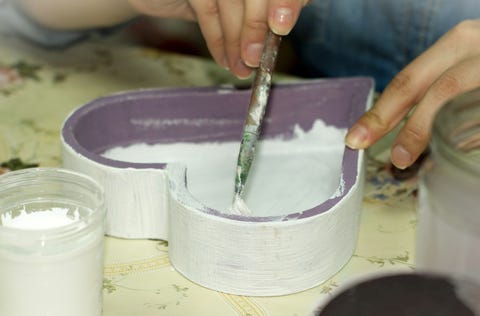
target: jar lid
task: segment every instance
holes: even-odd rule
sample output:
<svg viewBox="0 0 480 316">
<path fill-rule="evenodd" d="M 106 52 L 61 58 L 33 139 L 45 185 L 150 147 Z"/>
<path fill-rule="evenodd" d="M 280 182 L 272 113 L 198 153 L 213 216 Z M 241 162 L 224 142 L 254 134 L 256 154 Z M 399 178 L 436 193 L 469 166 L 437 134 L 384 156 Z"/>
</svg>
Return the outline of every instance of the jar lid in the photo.
<svg viewBox="0 0 480 316">
<path fill-rule="evenodd" d="M 386 315 L 393 316 L 422 316 L 426 315 L 447 316 L 479 316 L 473 310 L 480 311 L 480 287 L 470 282 L 454 280 L 439 276 L 418 274 L 407 274 L 393 275 L 367 280 L 347 289 L 336 296 L 322 308 L 316 312 L 314 316 L 382 316 Z"/>
</svg>

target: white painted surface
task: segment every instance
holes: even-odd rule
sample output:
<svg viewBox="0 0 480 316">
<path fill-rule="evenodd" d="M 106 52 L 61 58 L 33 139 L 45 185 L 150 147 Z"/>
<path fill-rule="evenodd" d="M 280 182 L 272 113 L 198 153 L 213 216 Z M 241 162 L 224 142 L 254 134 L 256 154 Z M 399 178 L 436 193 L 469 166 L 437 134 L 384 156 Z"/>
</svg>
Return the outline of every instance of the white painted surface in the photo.
<svg viewBox="0 0 480 316">
<path fill-rule="evenodd" d="M 346 130 L 324 125 L 319 119 L 308 132 L 296 126 L 293 138 L 286 140 L 280 138 L 274 139 L 262 140 L 257 143 L 255 156 L 245 188 L 244 200 L 252 216 L 271 216 L 286 215 L 313 208 L 339 192 L 342 173 L 341 167 L 344 150 L 344 138 Z M 115 147 L 104 153 L 105 157 L 116 160 L 139 163 L 172 162 L 180 162 L 186 165 L 187 187 L 192 196 L 206 206 L 228 214 L 233 202 L 234 182 L 239 146 L 239 142 L 224 142 L 222 143 L 180 143 L 151 145 L 147 144 L 136 144 L 126 147 Z"/>
<path fill-rule="evenodd" d="M 239 221 L 217 216 L 200 211 L 198 205 L 182 204 L 189 192 L 181 189 L 185 185 L 181 182 L 184 178 L 181 167 L 172 165 L 167 169 L 172 179 L 171 184 L 175 189 L 171 191 L 169 222 L 170 231 L 169 238 L 169 253 L 171 262 L 177 270 L 196 283 L 215 290 L 241 295 L 254 296 L 266 296 L 290 294 L 316 286 L 329 278 L 348 262 L 354 250 L 357 236 L 364 175 L 363 151 L 360 153 L 357 169 L 358 175 L 356 185 L 333 207 L 324 213 L 302 219 L 294 219 L 286 221 L 269 221 L 265 222 Z"/>
<path fill-rule="evenodd" d="M 106 217 L 105 230 L 107 235 L 123 238 L 142 239 L 168 239 L 168 228 L 167 224 L 168 210 L 168 185 L 165 170 L 157 168 L 115 168 L 87 158 L 74 150 L 63 141 L 63 167 L 85 174 L 93 178 L 104 188 L 105 194 Z"/>
<path fill-rule="evenodd" d="M 231 148 L 219 156 L 209 154 L 209 161 L 202 160 L 202 168 L 195 168 L 195 162 L 187 161 L 192 156 L 201 162 L 201 154 L 198 150 L 182 154 L 183 163 L 171 162 L 166 169 L 136 167 L 137 163 L 131 163 L 131 168 L 115 168 L 89 159 L 75 151 L 63 140 L 64 166 L 91 176 L 103 185 L 106 193 L 107 215 L 107 234 L 124 238 L 153 238 L 169 240 L 169 258 L 177 270 L 191 280 L 211 289 L 240 295 L 259 296 L 284 295 L 308 289 L 317 285 L 329 278 L 348 262 L 356 244 L 365 168 L 363 151 L 360 151 L 356 163 L 357 174 L 354 185 L 345 195 L 341 167 L 343 148 L 343 130 L 341 140 L 318 135 L 297 148 L 289 144 L 289 151 L 277 152 L 271 148 L 263 152 L 265 166 L 261 167 L 262 161 L 256 163 L 259 169 L 252 173 L 257 179 L 249 179 L 247 190 L 260 187 L 247 197 L 247 203 L 255 216 L 278 216 L 274 221 L 255 222 L 255 217 L 242 217 L 238 219 L 216 215 L 207 208 L 225 212 L 231 204 L 233 191 L 235 166 L 238 148 Z M 340 195 L 342 199 L 326 212 L 301 219 L 278 220 L 278 218 L 315 207 L 330 197 Z M 146 161 L 161 163 L 179 160 L 168 151 L 156 157 L 140 157 Z M 339 155 L 333 154 L 338 146 L 342 146 Z M 205 162 L 213 167 L 205 168 Z M 272 180 L 272 173 L 278 182 Z M 216 174 L 207 171 L 216 170 Z"/>
</svg>

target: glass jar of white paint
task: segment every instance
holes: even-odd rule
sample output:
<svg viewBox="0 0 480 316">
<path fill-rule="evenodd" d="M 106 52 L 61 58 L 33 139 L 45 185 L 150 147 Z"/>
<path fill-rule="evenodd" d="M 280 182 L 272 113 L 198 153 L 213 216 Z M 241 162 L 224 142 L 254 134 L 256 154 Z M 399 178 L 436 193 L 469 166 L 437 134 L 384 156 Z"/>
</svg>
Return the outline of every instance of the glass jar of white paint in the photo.
<svg viewBox="0 0 480 316">
<path fill-rule="evenodd" d="M 103 192 L 96 182 L 88 177 L 66 170 L 54 168 L 36 168 L 10 172 L 0 176 L 0 315 L 11 316 L 100 316 L 102 312 L 104 211 Z"/>
<path fill-rule="evenodd" d="M 431 152 L 431 159 L 422 167 L 419 190 L 419 209 L 416 262 L 418 269 L 431 271 L 466 278 L 480 282 L 480 88 L 459 96 L 448 102 L 440 109 L 435 118 L 432 131 Z"/>
</svg>

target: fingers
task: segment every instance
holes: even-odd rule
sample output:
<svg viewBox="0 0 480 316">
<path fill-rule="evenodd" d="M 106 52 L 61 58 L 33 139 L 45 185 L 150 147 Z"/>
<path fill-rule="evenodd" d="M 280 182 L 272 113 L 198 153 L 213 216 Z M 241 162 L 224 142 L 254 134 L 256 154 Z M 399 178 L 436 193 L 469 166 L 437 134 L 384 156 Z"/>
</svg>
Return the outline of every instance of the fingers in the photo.
<svg viewBox="0 0 480 316">
<path fill-rule="evenodd" d="M 245 16 L 241 36 L 241 56 L 247 66 L 254 67 L 258 67 L 263 49 L 266 34 L 269 28 L 275 33 L 279 35 L 287 35 L 292 29 L 298 19 L 301 9 L 309 1 L 289 0 L 272 0 L 268 1 L 250 0 L 246 0 L 246 7 Z"/>
<path fill-rule="evenodd" d="M 220 17 L 224 39 L 225 52 L 230 70 L 240 78 L 247 78 L 252 72 L 252 68 L 258 67 L 263 50 L 265 37 L 269 27 L 278 34 L 285 35 L 290 32 L 298 18 L 301 9 L 306 3 L 306 1 L 292 0 L 223 0 L 217 1 L 220 13 Z"/>
<path fill-rule="evenodd" d="M 176 18 L 193 21 L 196 20 L 195 13 L 190 5 L 188 1 L 162 0 L 128 0 L 128 3 L 139 13 L 147 15 L 159 17 Z"/>
<path fill-rule="evenodd" d="M 254 10 L 257 16 L 261 16 L 265 15 L 265 6 L 264 1 L 255 0 L 255 5 L 251 4 L 244 0 L 220 0 L 218 1 L 221 13 L 222 26 L 224 34 L 225 46 L 224 48 L 226 53 L 229 67 L 232 72 L 239 78 L 245 78 L 249 77 L 253 70 L 251 67 L 246 64 L 241 55 L 241 37 L 242 31 L 245 27 L 245 17 L 247 8 Z M 261 18 L 254 21 L 254 28 L 258 26 L 259 30 L 255 30 L 255 32 L 260 34 L 265 30 L 261 22 Z M 255 22 L 260 21 L 260 25 Z"/>
<path fill-rule="evenodd" d="M 253 68 L 258 67 L 262 52 L 266 34 L 269 27 L 279 35 L 285 35 L 290 32 L 298 18 L 301 9 L 309 1 L 305 0 L 190 0 L 190 4 L 194 10 L 201 29 L 210 51 L 216 62 L 227 68 L 239 78 L 245 78 L 251 75 Z"/>
<path fill-rule="evenodd" d="M 258 67 L 264 46 L 264 42 L 268 29 L 267 18 L 268 12 L 267 1 L 251 0 L 246 1 L 245 16 L 243 23 L 243 27 L 241 31 L 241 56 L 245 63 L 251 67 Z"/>
<path fill-rule="evenodd" d="M 476 78 L 471 78 L 475 72 L 480 71 L 480 66 L 475 63 L 480 50 L 475 44 L 480 41 L 480 20 L 463 22 L 449 32 L 398 74 L 387 87 L 375 105 L 354 124 L 346 136 L 346 146 L 357 149 L 368 147 L 391 130 L 418 104 L 407 123 L 397 137 L 392 150 L 392 161 L 397 167 L 402 168 L 408 167 L 418 156 L 427 145 L 430 134 L 431 121 L 436 110 L 448 99 L 478 83 Z M 473 69 L 465 65 L 478 68 Z M 473 81 L 469 81 L 470 77 Z"/>
<path fill-rule="evenodd" d="M 191 6 L 195 12 L 196 18 L 209 50 L 214 60 L 220 65 L 225 68 L 228 68 L 228 61 L 225 50 L 224 34 L 222 28 L 222 23 L 220 17 L 220 11 L 216 0 L 192 0 L 190 2 Z"/>
<path fill-rule="evenodd" d="M 480 79 L 477 72 L 480 71 L 480 55 L 479 55 L 460 62 L 447 70 L 434 82 L 417 105 L 414 114 L 407 121 L 398 134 L 392 146 L 391 159 L 393 164 L 398 168 L 403 169 L 413 164 L 428 144 L 434 117 L 439 108 L 454 96 L 480 86 Z"/>
<path fill-rule="evenodd" d="M 240 78 L 245 78 L 249 77 L 253 70 L 243 60 L 241 54 L 241 36 L 244 25 L 244 16 L 246 8 L 245 0 L 190 0 L 190 3 L 196 14 L 199 25 L 209 50 L 212 56 L 217 63 L 225 68 L 227 68 L 235 75 Z M 265 0 L 256 0 L 257 4 L 256 9 L 260 8 L 260 14 L 265 6 Z"/>
<path fill-rule="evenodd" d="M 127 0 L 140 13 L 160 17 L 180 18 L 190 20 L 197 20 L 209 50 L 214 60 L 220 65 L 231 70 L 239 79 L 248 77 L 259 63 L 263 49 L 265 37 L 269 26 L 276 34 L 285 35 L 289 33 L 298 19 L 301 8 L 307 4 L 309 0 Z"/>
<path fill-rule="evenodd" d="M 271 0 L 269 4 L 268 24 L 272 31 L 278 35 L 287 35 L 293 28 L 299 16 L 302 7 L 306 5 L 309 1 L 305 0 L 301 1 L 295 0 Z"/>
</svg>

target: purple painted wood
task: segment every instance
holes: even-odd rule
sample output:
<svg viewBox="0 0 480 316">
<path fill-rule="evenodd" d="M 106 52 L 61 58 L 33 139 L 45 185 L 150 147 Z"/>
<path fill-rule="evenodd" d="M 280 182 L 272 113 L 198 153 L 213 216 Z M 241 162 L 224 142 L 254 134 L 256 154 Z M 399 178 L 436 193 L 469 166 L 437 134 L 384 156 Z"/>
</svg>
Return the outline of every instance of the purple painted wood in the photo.
<svg viewBox="0 0 480 316">
<path fill-rule="evenodd" d="M 156 89 L 126 92 L 100 98 L 86 104 L 75 111 L 65 121 L 62 131 L 63 140 L 76 151 L 89 159 L 105 165 L 120 168 L 165 168 L 165 163 L 151 164 L 122 162 L 104 158 L 100 154 L 110 148 L 138 143 L 213 142 L 240 141 L 251 91 L 247 89 L 238 89 L 227 87 L 201 87 L 191 88 Z M 282 135 L 286 138 L 293 136 L 294 125 L 298 125 L 308 131 L 316 119 L 321 119 L 328 124 L 347 129 L 364 113 L 368 96 L 373 87 L 373 79 L 362 77 L 336 79 L 312 80 L 290 84 L 277 84 L 272 86 L 269 103 L 262 128 L 262 139 Z M 343 169 L 345 185 L 345 194 L 350 190 L 357 177 L 358 152 L 346 148 L 343 160 Z M 343 197 L 342 196 L 328 200 L 319 206 L 301 213 L 288 215 L 285 219 L 308 217 L 328 210 Z"/>
</svg>

